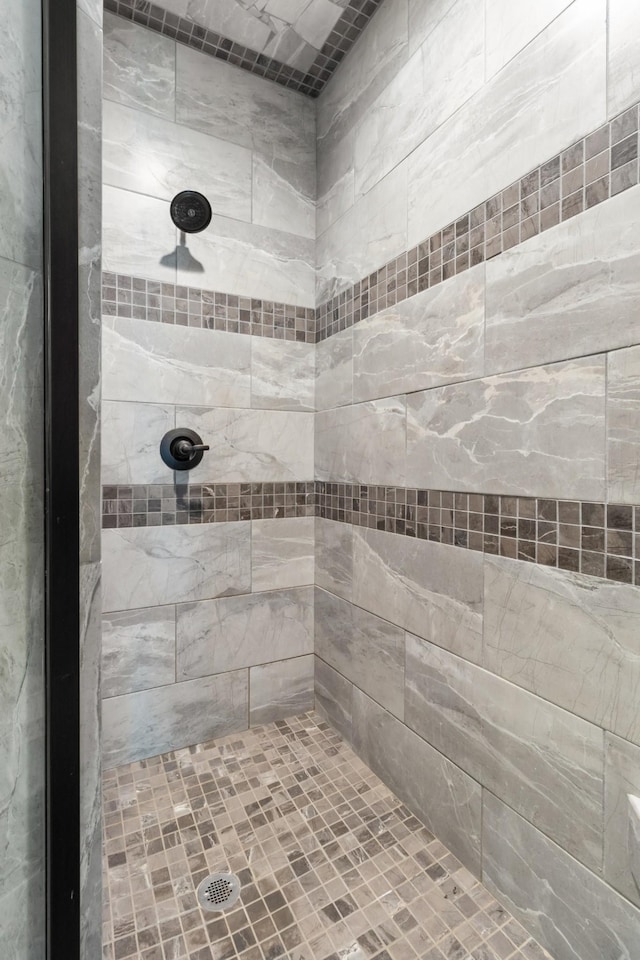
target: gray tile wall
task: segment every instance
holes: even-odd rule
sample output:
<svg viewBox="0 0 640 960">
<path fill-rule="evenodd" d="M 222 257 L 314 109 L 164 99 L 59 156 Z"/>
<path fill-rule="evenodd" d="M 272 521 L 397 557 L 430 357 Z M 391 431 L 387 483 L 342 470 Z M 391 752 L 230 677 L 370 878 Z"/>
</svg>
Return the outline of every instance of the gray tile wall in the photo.
<svg viewBox="0 0 640 960">
<path fill-rule="evenodd" d="M 316 518 L 316 706 L 432 830 L 491 888 L 558 960 L 635 958 L 640 940 L 640 893 L 630 871 L 628 794 L 640 794 L 640 737 L 637 688 L 639 587 L 556 568 L 562 547 L 593 549 L 598 532 L 584 528 L 582 543 L 567 543 L 567 529 L 548 530 L 553 553 L 533 564 L 392 533 L 378 514 L 378 528 Z M 640 186 L 629 190 L 527 239 L 518 232 L 518 246 L 428 288 L 317 343 L 315 463 L 318 481 L 419 488 L 630 504 L 638 498 L 640 345 L 637 220 L 640 213 Z M 354 54 L 335 74 L 318 103 L 318 295 L 320 303 L 371 272 L 634 105 L 640 99 L 638 17 L 623 0 L 559 0 L 525 10 L 507 2 L 389 0 L 356 46 Z M 587 176 L 597 177 L 596 134 Z M 466 55 L 451 63 L 449 36 Z"/>
<path fill-rule="evenodd" d="M 173 284 L 194 286 L 272 302 L 314 308 L 315 164 L 315 107 L 311 100 L 108 13 L 105 17 L 104 97 L 104 270 Z M 103 659 L 104 759 L 108 767 L 309 709 L 313 702 L 314 516 L 289 516 L 285 519 L 104 529 L 103 534 Z M 314 343 L 301 342 L 155 322 L 119 306 L 132 303 L 132 291 L 114 297 L 103 321 L 103 394 L 102 483 L 109 486 L 174 485 L 175 478 L 159 457 L 159 443 L 166 430 L 184 425 L 197 430 L 211 447 L 199 467 L 180 479 L 194 484 L 297 483 L 314 481 Z M 188 247 L 205 272 L 189 274 L 159 264 L 176 247 L 177 235 L 169 216 L 169 201 L 181 189 L 198 189 L 208 197 L 214 210 L 211 228 L 188 238 Z"/>
</svg>

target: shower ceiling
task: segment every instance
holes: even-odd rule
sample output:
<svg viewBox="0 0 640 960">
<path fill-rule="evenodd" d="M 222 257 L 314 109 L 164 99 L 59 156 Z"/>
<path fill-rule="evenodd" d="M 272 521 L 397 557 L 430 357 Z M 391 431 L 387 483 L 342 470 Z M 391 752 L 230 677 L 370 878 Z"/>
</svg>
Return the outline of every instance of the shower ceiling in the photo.
<svg viewBox="0 0 640 960">
<path fill-rule="evenodd" d="M 225 60 L 313 97 L 318 95 L 346 53 L 357 39 L 382 0 L 165 0 L 160 4 L 139 0 L 104 0 L 105 9 L 138 22 L 216 57 Z"/>
</svg>

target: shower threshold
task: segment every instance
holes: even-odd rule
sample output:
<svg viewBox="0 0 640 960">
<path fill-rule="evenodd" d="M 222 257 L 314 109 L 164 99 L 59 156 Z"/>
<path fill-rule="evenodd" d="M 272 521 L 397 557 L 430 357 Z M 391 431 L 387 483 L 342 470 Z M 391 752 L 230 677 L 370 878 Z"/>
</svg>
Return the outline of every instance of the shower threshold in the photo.
<svg viewBox="0 0 640 960">
<path fill-rule="evenodd" d="M 104 776 L 104 894 L 103 960 L 229 960 L 237 957 L 247 960 L 442 960 L 538 960 L 549 956 L 455 857 L 412 814 L 319 715 L 310 713 L 107 771 Z M 200 908 L 195 891 L 203 878 L 220 871 L 235 874 L 241 883 L 241 897 L 230 910 L 212 913 Z"/>
</svg>

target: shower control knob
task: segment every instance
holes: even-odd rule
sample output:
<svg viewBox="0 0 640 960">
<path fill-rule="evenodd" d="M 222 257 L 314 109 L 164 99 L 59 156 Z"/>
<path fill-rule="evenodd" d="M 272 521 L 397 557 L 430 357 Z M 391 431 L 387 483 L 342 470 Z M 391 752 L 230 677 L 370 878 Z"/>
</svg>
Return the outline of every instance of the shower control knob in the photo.
<svg viewBox="0 0 640 960">
<path fill-rule="evenodd" d="M 160 453 L 163 461 L 171 470 L 188 470 L 193 468 L 201 462 L 204 452 L 210 449 L 209 445 L 203 443 L 201 437 L 194 431 L 187 428 L 179 428 L 166 432 L 160 444 Z"/>
</svg>

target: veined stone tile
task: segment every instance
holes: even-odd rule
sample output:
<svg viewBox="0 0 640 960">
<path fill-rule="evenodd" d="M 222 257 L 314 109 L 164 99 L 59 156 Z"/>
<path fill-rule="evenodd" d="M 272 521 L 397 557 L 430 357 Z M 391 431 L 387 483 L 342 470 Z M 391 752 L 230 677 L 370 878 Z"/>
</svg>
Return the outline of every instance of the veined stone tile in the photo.
<svg viewBox="0 0 640 960">
<path fill-rule="evenodd" d="M 189 471 L 191 482 L 236 483 L 298 481 L 312 481 L 313 477 L 313 414 L 304 412 L 194 407 L 176 407 L 176 426 L 187 426 L 196 431 L 210 447 L 200 464 Z"/>
<path fill-rule="evenodd" d="M 178 235 L 170 217 L 169 202 L 105 185 L 103 189 L 103 270 L 117 273 L 130 274 L 168 283 L 176 283 L 175 257 L 172 262 L 167 262 L 175 252 Z M 194 274 L 187 282 L 193 283 Z M 203 278 L 198 274 L 198 283 Z"/>
<path fill-rule="evenodd" d="M 640 410 L 640 347 L 635 347 L 613 352 L 608 355 L 607 399 L 607 453 L 608 495 L 611 502 L 640 503 L 640 428 L 637 423 Z"/>
<path fill-rule="evenodd" d="M 405 485 L 405 398 L 390 398 L 324 411 L 316 415 L 315 436 L 315 467 L 317 479 L 335 481 L 396 485 Z"/>
<path fill-rule="evenodd" d="M 317 411 L 353 403 L 353 347 L 354 327 L 350 327 L 334 334 L 316 345 L 316 367 L 315 400 Z"/>
<path fill-rule="evenodd" d="M 483 795 L 483 882 L 556 960 L 635 960 L 640 939 L 640 911 L 605 883 L 486 790 Z"/>
<path fill-rule="evenodd" d="M 640 591 L 632 586 L 516 561 L 485 556 L 485 624 L 483 665 L 497 674 L 623 737 L 640 743 L 640 716 L 637 709 L 638 690 L 640 686 L 640 637 L 637 626 L 640 615 Z"/>
<path fill-rule="evenodd" d="M 402 720 L 404 714 L 404 631 L 341 599 L 316 588 L 315 615 L 315 650 L 317 655 Z"/>
<path fill-rule="evenodd" d="M 601 872 L 603 848 L 603 730 L 442 649 L 407 634 L 405 722 L 433 746 L 594 871 Z"/>
<path fill-rule="evenodd" d="M 3 171 L 0 195 L 0 257 L 28 265 L 40 271 L 42 264 L 43 173 L 42 166 L 42 16 L 40 6 L 33 0 L 25 0 L 19 5 L 2 0 L 0 8 L 4 26 L 0 40 L 0 61 L 2 65 L 2 110 L 0 114 L 0 167 Z"/>
<path fill-rule="evenodd" d="M 103 702 L 103 762 L 106 769 L 199 743 L 247 728 L 248 706 L 248 678 L 246 669 L 218 676 L 188 681 L 108 699 Z"/>
<path fill-rule="evenodd" d="M 411 392 L 459 380 L 474 379 L 483 375 L 484 301 L 484 264 L 408 299 L 356 324 L 353 329 L 354 401 L 359 401 Z"/>
<path fill-rule="evenodd" d="M 482 605 L 483 579 L 482 556 L 472 551 L 462 551 L 452 546 L 411 538 L 399 537 L 392 533 L 366 528 L 353 528 L 353 601 L 361 607 L 470 660 L 480 662 L 482 654 Z"/>
<path fill-rule="evenodd" d="M 169 201 L 189 183 L 189 188 L 203 193 L 211 204 L 214 214 L 232 217 L 238 220 L 251 222 L 252 184 L 252 158 L 250 150 L 219 138 L 215 138 L 159 117 L 106 100 L 103 113 L 104 127 L 104 182 L 109 185 Z"/>
<path fill-rule="evenodd" d="M 122 318 L 108 318 L 103 321 L 103 397 L 107 400 L 201 405 L 205 404 L 223 407 L 250 407 L 251 338 L 221 331 L 214 331 Z"/>
<path fill-rule="evenodd" d="M 315 361 L 315 345 L 303 342 L 276 340 L 264 337 L 251 337 L 251 407 L 256 408 L 313 411 L 315 407 L 314 398 Z"/>
<path fill-rule="evenodd" d="M 176 679 L 176 613 L 174 605 L 164 605 L 156 607 L 132 611 L 104 614 L 102 622 L 102 680 L 101 691 L 103 698 L 107 698 L 174 683 Z"/>
<path fill-rule="evenodd" d="M 486 75 L 488 80 L 515 56 L 570 5 L 571 0 L 543 0 L 533 5 L 522 8 L 506 0 L 488 0 L 486 7 Z"/>
<path fill-rule="evenodd" d="M 252 587 L 254 591 L 277 589 L 314 584 L 314 543 L 315 517 L 294 517 L 252 521 Z"/>
<path fill-rule="evenodd" d="M 44 475 L 43 452 L 43 374 L 44 370 L 42 317 L 43 313 L 42 279 L 40 274 L 25 266 L 0 259 L 0 417 L 3 425 L 0 442 L 0 484 L 30 485 Z"/>
<path fill-rule="evenodd" d="M 486 264 L 486 330 L 485 361 L 487 374 L 528 367 L 631 345 L 640 339 L 640 239 L 636 228 L 640 213 L 640 187 L 636 187 L 495 257 Z"/>
<path fill-rule="evenodd" d="M 249 592 L 251 588 L 250 547 L 250 522 L 231 522 L 211 524 L 110 529 L 103 532 L 103 610 L 108 612 L 198 600 Z"/>
<path fill-rule="evenodd" d="M 481 787 L 461 770 L 412 731 L 358 689 L 353 689 L 353 736 L 354 748 L 364 761 L 407 805 L 435 836 L 477 877 L 481 872 L 480 843 L 481 821 Z"/>
<path fill-rule="evenodd" d="M 608 10 L 608 116 L 613 117 L 640 99 L 640 10 L 636 4 L 620 0 L 610 0 Z"/>
<path fill-rule="evenodd" d="M 409 159 L 409 245 L 414 245 L 510 184 L 532 168 L 599 126 L 605 119 L 606 28 L 606 0 L 577 0 L 518 56 L 418 147 Z"/>
<path fill-rule="evenodd" d="M 415 393 L 407 396 L 407 484 L 411 486 L 464 491 L 490 490 L 497 494 L 602 500 L 604 496 L 605 462 L 605 355 L 600 355 Z"/>
<path fill-rule="evenodd" d="M 419 0 L 409 0 L 409 47 L 412 54 L 421 46 L 437 26 L 453 7 L 457 0 L 432 0 L 427 4 Z"/>
<path fill-rule="evenodd" d="M 611 734 L 605 734 L 605 822 L 604 877 L 612 886 L 640 907 L 640 888 L 632 873 L 632 852 L 630 846 L 633 840 L 629 796 L 640 796 L 640 748 Z"/>
<path fill-rule="evenodd" d="M 101 467 L 103 484 L 115 485 L 173 483 L 174 474 L 160 458 L 160 442 L 167 431 L 175 427 L 174 407 L 166 405 L 108 401 L 102 402 L 102 448 Z"/>
<path fill-rule="evenodd" d="M 239 596 L 179 605 L 177 609 L 176 660 L 177 677 L 179 681 L 309 654 L 313 654 L 313 621 L 314 615 L 313 586 Z"/>
<path fill-rule="evenodd" d="M 278 159 L 270 160 L 254 153 L 253 160 L 252 200 L 253 222 L 262 226 L 315 240 L 315 196 L 308 191 L 307 177 L 301 178 L 297 164 Z"/>
<path fill-rule="evenodd" d="M 383 4 L 346 58 L 326 86 L 318 103 L 318 129 L 319 151 L 326 149 L 327 144 L 339 141 L 355 126 L 379 94 L 395 75 L 400 65 L 406 61 L 408 53 L 408 0 L 390 0 Z"/>
<path fill-rule="evenodd" d="M 407 163 L 402 163 L 381 180 L 365 195 L 360 197 L 353 206 L 318 238 L 317 247 L 318 277 L 316 291 L 316 301 L 321 303 L 407 250 L 407 217 L 406 213 L 407 183 Z"/>
<path fill-rule="evenodd" d="M 176 43 L 171 39 L 106 11 L 104 17 L 104 95 L 106 99 L 136 107 L 147 112 L 173 120 L 175 116 L 175 77 Z"/>
<path fill-rule="evenodd" d="M 315 660 L 315 708 L 319 714 L 328 720 L 348 742 L 352 742 L 352 702 L 353 684 L 316 655 Z"/>
<path fill-rule="evenodd" d="M 352 600 L 353 566 L 353 543 L 354 527 L 348 523 L 341 523 L 319 517 L 315 518 L 315 583 L 320 587 L 347 600 Z"/>
<path fill-rule="evenodd" d="M 309 98 L 278 84 L 264 82 L 262 78 L 181 44 L 177 46 L 177 121 L 200 131 L 249 148 L 266 161 L 279 160 L 296 167 L 293 181 L 305 196 L 313 197 L 315 184 L 315 105 Z"/>
<path fill-rule="evenodd" d="M 255 726 L 302 714 L 313 709 L 315 700 L 314 689 L 314 655 L 300 657 L 250 668 L 250 725 Z"/>
<path fill-rule="evenodd" d="M 444 121 L 450 116 L 484 84 L 484 6 L 473 0 L 458 0 L 435 26 L 407 63 L 402 67 L 373 104 L 356 129 L 355 140 L 355 182 L 356 196 L 362 195 L 405 158 Z M 450 52 L 455 44 L 456 56 L 452 57 Z"/>
<path fill-rule="evenodd" d="M 214 218 L 205 232 L 188 236 L 187 246 L 191 254 L 204 269 L 196 272 L 178 267 L 177 282 L 187 285 L 196 285 L 241 296 L 277 301 L 309 308 L 315 304 L 315 266 L 314 255 L 315 245 L 312 240 L 281 231 L 218 216 Z M 144 271 L 134 271 L 139 275 L 148 276 Z"/>
<path fill-rule="evenodd" d="M 316 232 L 318 237 L 354 205 L 355 199 L 354 142 L 354 129 L 346 132 L 345 136 L 336 142 L 332 140 L 322 145 L 317 154 L 317 187 Z"/>
</svg>

